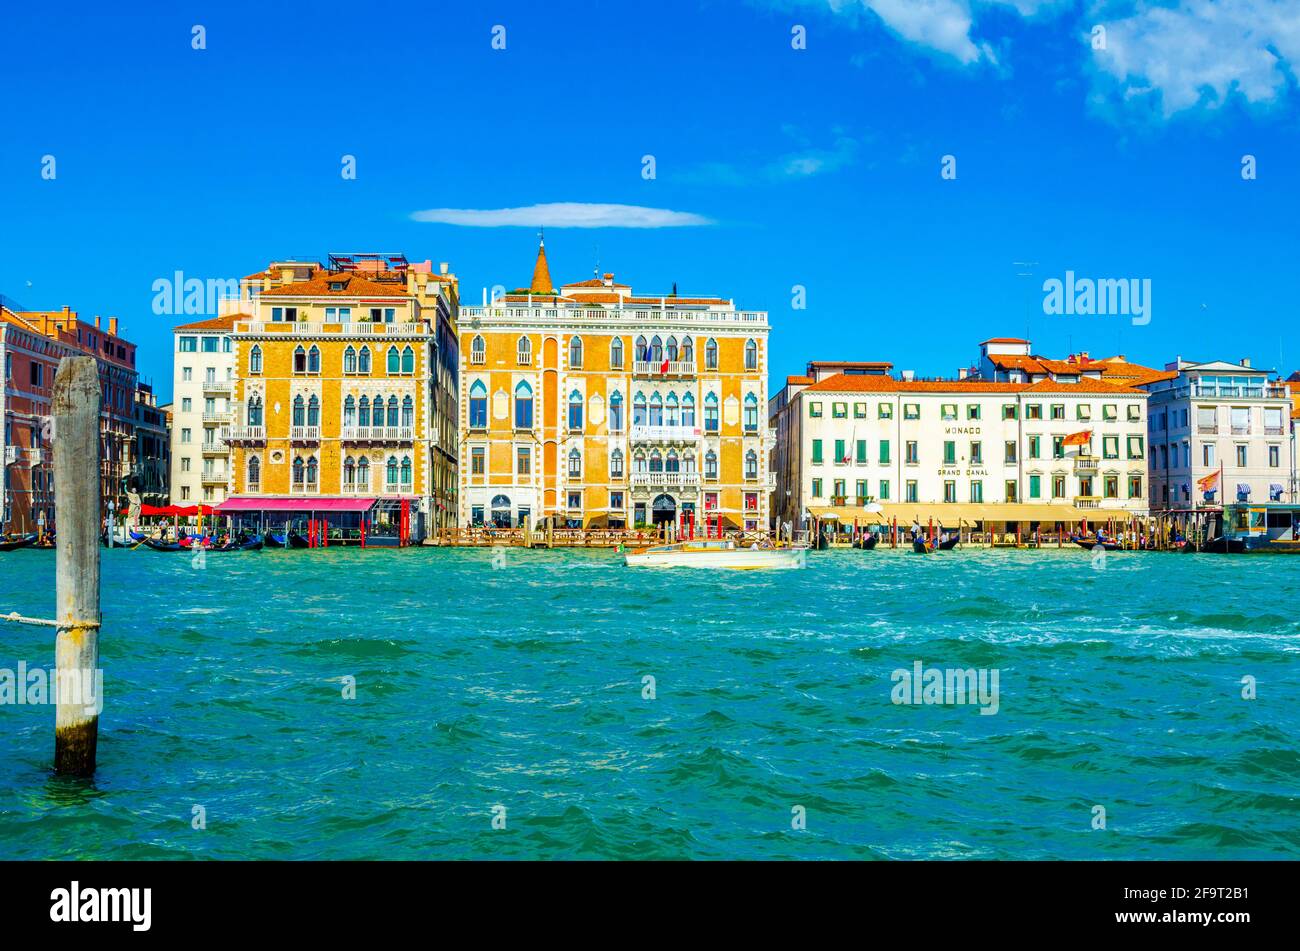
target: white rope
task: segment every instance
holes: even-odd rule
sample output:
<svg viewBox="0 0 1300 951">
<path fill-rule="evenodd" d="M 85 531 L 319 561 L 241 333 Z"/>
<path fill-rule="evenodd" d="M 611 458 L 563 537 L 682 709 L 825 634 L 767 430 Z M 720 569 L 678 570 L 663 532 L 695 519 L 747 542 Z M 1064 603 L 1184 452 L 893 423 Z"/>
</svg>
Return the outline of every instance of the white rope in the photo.
<svg viewBox="0 0 1300 951">
<path fill-rule="evenodd" d="M 5 615 L 0 615 L 0 620 L 23 624 L 41 626 L 79 628 L 100 628 L 100 622 L 76 622 L 66 625 L 62 624 L 58 621 L 40 618 L 34 618 L 22 616 L 15 611 Z"/>
</svg>

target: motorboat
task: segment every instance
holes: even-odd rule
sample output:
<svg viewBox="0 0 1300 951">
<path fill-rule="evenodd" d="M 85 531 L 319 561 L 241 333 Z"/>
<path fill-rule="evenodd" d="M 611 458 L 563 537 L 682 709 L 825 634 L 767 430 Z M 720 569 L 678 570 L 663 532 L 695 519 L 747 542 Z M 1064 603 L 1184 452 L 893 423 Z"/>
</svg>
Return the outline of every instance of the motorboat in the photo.
<svg viewBox="0 0 1300 951">
<path fill-rule="evenodd" d="M 757 543 L 747 546 L 730 539 L 704 539 L 641 547 L 625 553 L 625 565 L 629 567 L 679 567 L 735 569 L 777 569 L 800 568 L 805 567 L 807 548 L 783 545 L 762 547 Z"/>
</svg>

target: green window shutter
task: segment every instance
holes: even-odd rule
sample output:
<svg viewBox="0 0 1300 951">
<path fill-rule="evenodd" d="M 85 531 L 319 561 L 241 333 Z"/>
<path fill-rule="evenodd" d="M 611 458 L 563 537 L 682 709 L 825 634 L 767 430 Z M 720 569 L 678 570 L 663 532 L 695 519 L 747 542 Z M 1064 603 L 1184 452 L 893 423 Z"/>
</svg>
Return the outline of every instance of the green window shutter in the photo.
<svg viewBox="0 0 1300 951">
<path fill-rule="evenodd" d="M 867 456 L 867 440 L 856 440 L 856 461 L 860 464 L 864 464 L 868 461 Z"/>
<path fill-rule="evenodd" d="M 816 438 L 812 443 L 812 462 L 815 464 L 819 464 L 823 462 L 822 440 Z"/>
</svg>

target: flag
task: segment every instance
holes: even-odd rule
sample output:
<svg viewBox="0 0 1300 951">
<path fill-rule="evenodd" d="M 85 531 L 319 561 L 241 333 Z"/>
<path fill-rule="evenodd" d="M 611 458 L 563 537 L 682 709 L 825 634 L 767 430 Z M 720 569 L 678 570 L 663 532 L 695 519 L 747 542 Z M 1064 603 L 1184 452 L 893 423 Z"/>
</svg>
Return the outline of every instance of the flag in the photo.
<svg viewBox="0 0 1300 951">
<path fill-rule="evenodd" d="M 669 365 L 670 361 L 666 358 L 662 362 L 659 373 L 663 374 L 667 374 L 669 369 Z"/>
<path fill-rule="evenodd" d="M 1198 488 L 1202 491 L 1211 491 L 1215 489 L 1219 480 L 1221 473 L 1220 471 L 1216 471 L 1197 481 Z"/>
<path fill-rule="evenodd" d="M 1083 431 L 1066 436 L 1063 441 L 1063 446 L 1088 445 L 1092 437 L 1092 430 L 1085 430 Z"/>
</svg>

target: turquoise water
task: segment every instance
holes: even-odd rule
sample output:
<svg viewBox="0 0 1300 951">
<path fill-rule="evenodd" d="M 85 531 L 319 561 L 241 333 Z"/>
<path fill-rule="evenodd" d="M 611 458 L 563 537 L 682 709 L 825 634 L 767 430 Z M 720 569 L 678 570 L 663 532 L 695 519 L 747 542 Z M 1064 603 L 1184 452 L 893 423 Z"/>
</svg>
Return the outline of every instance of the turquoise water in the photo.
<svg viewBox="0 0 1300 951">
<path fill-rule="evenodd" d="M 1095 570 L 1087 551 L 963 552 L 923 557 L 900 551 L 815 553 L 804 571 L 728 573 L 623 569 L 611 552 L 507 553 L 499 569 L 488 550 L 332 550 L 213 555 L 196 571 L 187 555 L 105 551 L 103 657 L 106 700 L 94 783 L 52 778 L 52 707 L 0 706 L 0 858 L 1252 858 L 1300 856 L 1300 558 L 1120 553 Z M 998 713 L 980 716 L 979 707 L 892 704 L 892 670 L 924 666 L 998 669 Z M 0 552 L 0 612 L 51 615 L 53 552 Z M 52 664 L 52 635 L 46 630 L 0 623 L 0 667 Z M 1257 678 L 1258 700 L 1241 699 L 1244 675 Z M 1094 805 L 1105 806 L 1107 829 L 1092 831 Z M 356 699 L 342 699 L 343 676 L 356 677 Z M 492 829 L 493 806 L 505 806 L 505 829 Z M 803 806 L 807 828 L 792 829 L 793 807 Z M 192 829 L 194 806 L 204 808 L 206 829 Z M 643 699 L 644 676 L 654 676 L 655 698 Z"/>
</svg>

